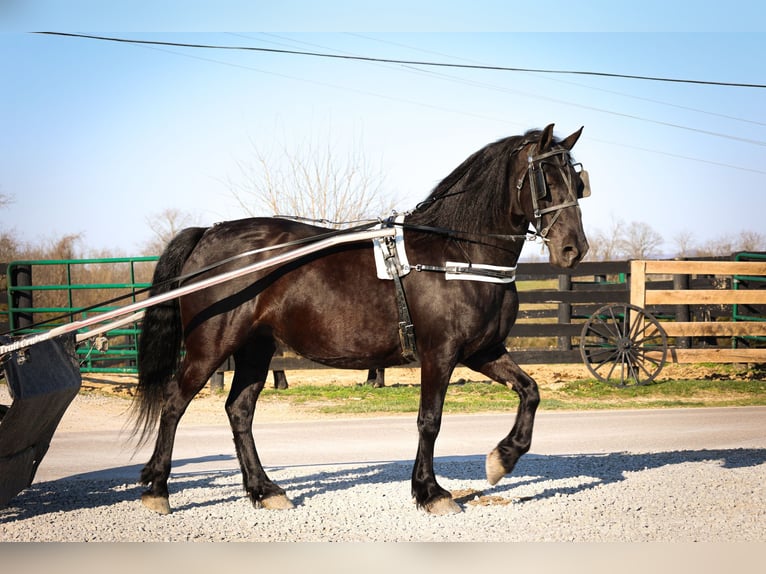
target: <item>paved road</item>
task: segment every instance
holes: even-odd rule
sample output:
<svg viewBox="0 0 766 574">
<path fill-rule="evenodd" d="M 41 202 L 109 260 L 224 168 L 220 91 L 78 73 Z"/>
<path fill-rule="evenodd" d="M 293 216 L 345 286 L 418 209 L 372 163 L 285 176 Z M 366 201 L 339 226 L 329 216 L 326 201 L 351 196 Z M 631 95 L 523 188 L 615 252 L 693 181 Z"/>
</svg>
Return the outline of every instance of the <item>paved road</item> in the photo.
<svg viewBox="0 0 766 574">
<path fill-rule="evenodd" d="M 541 412 L 538 416 L 531 453 L 544 455 L 563 454 L 627 452 L 641 453 L 746 448 L 766 448 L 766 407 L 679 409 L 592 412 Z M 267 467 L 311 465 L 335 463 L 410 460 L 414 457 L 417 436 L 414 416 L 256 424 L 254 430 L 261 458 Z M 135 453 L 125 434 L 112 428 L 95 432 L 58 432 L 37 474 L 36 483 L 68 477 L 107 478 L 133 482 L 150 454 L 150 447 L 144 447 Z M 238 468 L 228 426 L 188 426 L 182 421 L 177 437 L 173 471 L 185 473 Z M 509 431 L 513 415 L 449 415 L 444 418 L 442 430 L 436 446 L 437 466 L 439 458 L 484 455 Z"/>
</svg>

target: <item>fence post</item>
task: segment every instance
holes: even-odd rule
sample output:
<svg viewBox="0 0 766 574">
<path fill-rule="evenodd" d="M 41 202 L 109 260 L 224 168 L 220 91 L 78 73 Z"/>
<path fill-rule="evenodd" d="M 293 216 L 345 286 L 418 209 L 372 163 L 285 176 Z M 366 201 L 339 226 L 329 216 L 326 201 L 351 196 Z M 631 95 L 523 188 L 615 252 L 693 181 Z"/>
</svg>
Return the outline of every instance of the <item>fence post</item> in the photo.
<svg viewBox="0 0 766 574">
<path fill-rule="evenodd" d="M 571 303 L 558 303 L 558 324 L 567 324 L 571 323 Z M 571 291 L 572 285 L 571 276 L 566 274 L 560 274 L 558 284 L 559 291 Z M 572 349 L 571 336 L 558 336 L 558 346 L 560 351 L 568 351 Z"/>
<path fill-rule="evenodd" d="M 30 290 L 22 290 L 12 289 L 8 315 L 10 328 L 13 330 L 29 327 L 33 324 L 33 312 L 14 312 L 13 309 L 33 307 L 33 292 Z M 15 265 L 11 267 L 11 271 L 8 278 L 10 286 L 15 288 L 32 286 L 32 265 Z"/>
<path fill-rule="evenodd" d="M 0 263 L 0 307 L 4 307 L 6 311 L 0 311 L 0 316 L 5 315 L 5 321 L 0 320 L 0 332 L 4 333 L 10 329 L 10 325 L 8 322 L 8 312 L 7 312 L 9 300 L 7 296 L 7 263 Z"/>
<path fill-rule="evenodd" d="M 233 370 L 233 359 L 229 356 L 224 363 L 215 371 L 208 381 L 210 386 L 211 393 L 221 393 L 224 389 L 224 372 L 228 370 Z"/>
<path fill-rule="evenodd" d="M 646 260 L 632 260 L 630 263 L 630 303 L 643 309 L 646 305 Z"/>
<path fill-rule="evenodd" d="M 690 309 L 689 305 L 680 304 L 675 306 L 675 322 L 690 322 Z M 673 290 L 688 290 L 690 285 L 688 274 L 673 274 Z M 676 340 L 676 345 L 680 348 L 690 348 L 690 337 L 678 337 Z"/>
</svg>

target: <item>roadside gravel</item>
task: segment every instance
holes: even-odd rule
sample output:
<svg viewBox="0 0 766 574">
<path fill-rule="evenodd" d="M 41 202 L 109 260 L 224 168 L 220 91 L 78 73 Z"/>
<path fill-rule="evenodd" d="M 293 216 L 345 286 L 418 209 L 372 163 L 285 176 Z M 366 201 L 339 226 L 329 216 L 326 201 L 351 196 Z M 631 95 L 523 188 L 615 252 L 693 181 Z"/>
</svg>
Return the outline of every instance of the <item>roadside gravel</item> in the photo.
<svg viewBox="0 0 766 574">
<path fill-rule="evenodd" d="M 279 467 L 268 468 L 269 475 L 286 489 L 297 508 L 287 511 L 255 510 L 243 495 L 239 471 L 173 472 L 171 479 L 173 514 L 159 517 L 145 509 L 138 500 L 143 487 L 122 481 L 75 477 L 34 484 L 0 510 L 0 541 L 134 541 L 390 541 L 528 541 L 656 541 L 677 542 L 766 541 L 766 450 L 762 448 L 652 453 L 615 452 L 571 455 L 525 455 L 512 475 L 491 488 L 484 479 L 484 456 L 437 457 L 436 470 L 441 484 L 452 491 L 465 512 L 447 517 L 429 516 L 416 509 L 409 499 L 410 461 Z M 125 412 L 126 401 L 117 397 L 78 397 L 62 423 L 64 429 L 83 425 L 88 411 L 116 417 Z M 0 386 L 0 403 L 8 404 L 4 387 Z"/>
<path fill-rule="evenodd" d="M 272 478 L 284 486 L 297 506 L 289 511 L 255 510 L 242 495 L 238 471 L 172 475 L 174 513 L 163 517 L 147 511 L 139 502 L 140 486 L 104 480 L 63 480 L 33 485 L 0 511 L 0 541 L 331 541 L 340 542 L 363 541 L 628 541 L 713 542 L 766 540 L 766 490 L 763 479 L 766 469 L 763 456 L 744 449 L 700 460 L 674 460 L 670 454 L 660 467 L 627 470 L 615 463 L 624 454 L 551 458 L 529 455 L 520 462 L 516 474 L 490 489 L 483 477 L 483 459 L 439 460 L 436 465 L 441 484 L 458 495 L 465 512 L 447 517 L 431 516 L 415 509 L 408 498 L 410 465 L 401 463 L 317 466 L 268 469 Z"/>
</svg>

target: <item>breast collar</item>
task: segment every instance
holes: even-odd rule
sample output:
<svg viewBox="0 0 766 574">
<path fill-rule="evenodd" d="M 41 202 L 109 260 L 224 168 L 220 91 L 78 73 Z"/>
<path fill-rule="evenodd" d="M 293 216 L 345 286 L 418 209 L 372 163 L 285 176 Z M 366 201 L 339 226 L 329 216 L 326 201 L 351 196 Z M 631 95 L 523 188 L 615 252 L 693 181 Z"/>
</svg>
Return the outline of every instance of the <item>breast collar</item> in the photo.
<svg viewBox="0 0 766 574">
<path fill-rule="evenodd" d="M 515 281 L 516 267 L 508 267 L 483 264 L 446 261 L 444 265 L 439 266 L 420 264 L 411 265 L 407 256 L 403 229 L 404 215 L 400 214 L 394 218 L 395 235 L 391 237 L 373 239 L 375 261 L 377 277 L 382 280 L 392 280 L 396 277 L 402 277 L 408 274 L 413 270 L 420 272 L 444 272 L 446 280 L 453 280 L 474 281 L 492 283 L 510 283 Z"/>
</svg>

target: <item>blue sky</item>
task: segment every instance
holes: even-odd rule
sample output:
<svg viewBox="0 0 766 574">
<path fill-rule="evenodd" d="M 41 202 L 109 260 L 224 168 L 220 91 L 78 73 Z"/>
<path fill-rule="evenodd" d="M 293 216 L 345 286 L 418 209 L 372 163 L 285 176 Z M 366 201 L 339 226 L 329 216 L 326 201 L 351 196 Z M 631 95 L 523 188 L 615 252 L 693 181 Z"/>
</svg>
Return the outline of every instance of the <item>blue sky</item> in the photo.
<svg viewBox="0 0 766 574">
<path fill-rule="evenodd" d="M 590 172 L 594 195 L 582 204 L 586 230 L 607 230 L 614 220 L 647 222 L 665 238 L 668 252 L 678 232 L 693 232 L 699 243 L 744 230 L 766 233 L 766 90 L 582 76 L 407 66 L 252 52 L 162 48 L 31 34 L 20 30 L 47 29 L 135 39 L 247 46 L 465 64 L 603 72 L 725 82 L 766 84 L 766 34 L 762 8 L 727 6 L 739 19 L 713 14 L 657 23 L 651 11 L 663 5 L 649 1 L 640 13 L 621 7 L 595 29 L 587 22 L 604 3 L 546 3 L 547 10 L 521 19 L 515 2 L 478 2 L 468 15 L 451 2 L 431 21 L 427 10 L 414 8 L 396 33 L 392 9 L 364 22 L 338 16 L 349 3 L 329 2 L 323 11 L 298 9 L 316 4 L 288 2 L 274 8 L 251 2 L 248 18 L 190 16 L 165 2 L 152 3 L 152 18 L 139 21 L 134 10 L 115 22 L 99 21 L 85 3 L 36 3 L 71 7 L 64 16 L 48 10 L 44 20 L 15 11 L 16 2 L 2 3 L 17 28 L 0 34 L 0 192 L 16 200 L 3 213 L 2 225 L 30 243 L 80 232 L 85 251 L 108 249 L 137 256 L 151 233 L 145 220 L 171 207 L 191 213 L 203 224 L 243 216 L 228 183 L 242 176 L 237 164 L 252 161 L 252 143 L 267 153 L 325 140 L 342 156 L 356 145 L 385 176 L 384 187 L 402 211 L 412 207 L 469 154 L 490 141 L 554 122 L 559 137 L 586 126 L 574 154 Z M 232 32 L 208 32 L 207 26 Z"/>
</svg>

